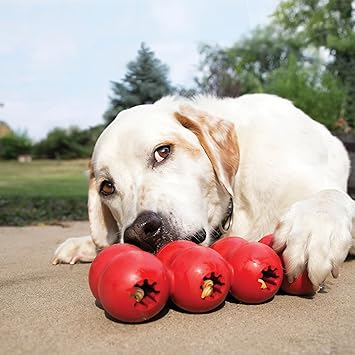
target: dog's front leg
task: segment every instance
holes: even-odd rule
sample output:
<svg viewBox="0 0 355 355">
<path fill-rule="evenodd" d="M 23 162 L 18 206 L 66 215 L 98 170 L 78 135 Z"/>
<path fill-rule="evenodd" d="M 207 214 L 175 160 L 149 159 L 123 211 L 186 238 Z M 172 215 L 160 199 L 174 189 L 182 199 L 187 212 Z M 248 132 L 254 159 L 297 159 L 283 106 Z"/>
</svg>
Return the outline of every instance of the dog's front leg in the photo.
<svg viewBox="0 0 355 355">
<path fill-rule="evenodd" d="M 85 262 L 89 262 L 93 261 L 97 254 L 96 250 L 96 246 L 92 240 L 91 236 L 84 236 L 86 237 L 73 238 L 69 238 L 59 245 L 54 254 L 52 262 L 54 265 L 59 263 L 74 264 L 80 261 Z"/>
<path fill-rule="evenodd" d="M 316 289 L 320 286 L 331 272 L 334 277 L 338 277 L 339 267 L 346 257 L 352 247 L 352 233 L 354 234 L 353 222 L 355 215 L 355 203 L 345 192 L 336 190 L 322 190 L 311 197 L 294 203 L 281 218 L 274 232 L 275 238 L 273 247 L 277 251 L 283 251 L 283 255 L 285 262 L 287 276 L 290 282 L 307 267 L 309 277 Z"/>
</svg>

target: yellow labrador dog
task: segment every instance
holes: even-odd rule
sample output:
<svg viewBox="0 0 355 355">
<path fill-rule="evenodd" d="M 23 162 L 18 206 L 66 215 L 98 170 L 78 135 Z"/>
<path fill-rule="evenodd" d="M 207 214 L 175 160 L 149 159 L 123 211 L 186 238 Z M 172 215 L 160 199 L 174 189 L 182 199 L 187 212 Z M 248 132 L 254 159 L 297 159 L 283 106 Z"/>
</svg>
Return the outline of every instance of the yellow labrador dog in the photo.
<svg viewBox="0 0 355 355">
<path fill-rule="evenodd" d="M 93 260 L 97 251 L 111 244 L 129 242 L 153 252 L 167 242 L 178 239 L 186 239 L 207 245 L 224 235 L 236 235 L 254 241 L 271 232 L 275 235 L 274 248 L 278 251 L 283 250 L 288 276 L 290 281 L 307 266 L 310 279 L 317 288 L 331 272 L 336 278 L 339 267 L 349 252 L 355 250 L 352 237 L 354 231 L 355 203 L 346 193 L 350 166 L 347 154 L 342 144 L 323 126 L 313 120 L 286 100 L 266 94 L 253 94 L 234 99 L 228 98 L 199 97 L 193 100 L 171 97 L 164 98 L 154 104 L 142 105 L 121 112 L 100 136 L 95 146 L 91 162 L 88 202 L 91 236 L 69 239 L 59 246 L 55 252 L 53 263 L 70 263 Z"/>
</svg>

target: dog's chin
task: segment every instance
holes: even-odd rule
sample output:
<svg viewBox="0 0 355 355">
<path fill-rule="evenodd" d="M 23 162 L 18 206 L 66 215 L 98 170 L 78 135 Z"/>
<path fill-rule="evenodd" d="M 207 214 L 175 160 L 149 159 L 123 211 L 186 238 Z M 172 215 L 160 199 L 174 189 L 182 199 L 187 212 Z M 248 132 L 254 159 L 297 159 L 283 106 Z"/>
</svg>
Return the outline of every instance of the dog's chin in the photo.
<svg viewBox="0 0 355 355">
<path fill-rule="evenodd" d="M 193 241 L 197 245 L 204 243 L 205 246 L 206 236 L 206 232 L 203 228 L 197 232 L 184 236 L 183 233 L 174 234 L 170 232 L 168 233 L 162 233 L 159 237 L 150 239 L 149 241 L 147 240 L 136 242 L 129 242 L 135 245 L 141 249 L 147 252 L 156 254 L 162 247 L 174 241 L 181 240 Z M 209 245 L 215 241 L 219 239 L 220 235 L 217 229 L 213 229 L 210 235 L 209 241 Z M 162 230 L 165 232 L 167 230 Z"/>
</svg>

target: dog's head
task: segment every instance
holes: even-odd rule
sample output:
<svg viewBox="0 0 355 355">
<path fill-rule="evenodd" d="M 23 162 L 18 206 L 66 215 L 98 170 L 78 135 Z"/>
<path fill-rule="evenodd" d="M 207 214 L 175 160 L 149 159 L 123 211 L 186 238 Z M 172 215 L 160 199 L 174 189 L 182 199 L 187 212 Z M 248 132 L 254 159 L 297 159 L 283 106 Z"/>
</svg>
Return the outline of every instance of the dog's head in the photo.
<svg viewBox="0 0 355 355">
<path fill-rule="evenodd" d="M 143 105 L 121 112 L 100 136 L 95 146 L 90 166 L 89 201 L 88 201 L 90 225 L 93 239 L 99 248 L 118 241 L 134 243 L 149 251 L 155 251 L 167 242 L 178 239 L 186 239 L 209 244 L 215 231 L 225 216 L 233 193 L 232 184 L 238 167 L 239 157 L 238 146 L 233 124 L 198 110 L 190 105 L 170 105 L 159 103 L 152 105 Z"/>
</svg>

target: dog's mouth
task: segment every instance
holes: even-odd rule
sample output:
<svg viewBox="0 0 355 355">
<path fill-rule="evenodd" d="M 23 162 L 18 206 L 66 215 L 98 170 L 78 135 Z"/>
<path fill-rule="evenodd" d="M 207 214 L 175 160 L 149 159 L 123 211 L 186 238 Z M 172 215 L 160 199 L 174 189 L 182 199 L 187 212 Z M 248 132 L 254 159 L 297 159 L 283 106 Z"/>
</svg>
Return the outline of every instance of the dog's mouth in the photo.
<svg viewBox="0 0 355 355">
<path fill-rule="evenodd" d="M 156 253 L 160 248 L 169 243 L 176 240 L 188 240 L 198 244 L 200 244 L 206 241 L 207 235 L 206 230 L 202 228 L 196 231 L 185 231 L 175 225 L 175 223 L 165 216 L 161 214 L 150 211 L 146 211 L 137 216 L 136 220 L 124 231 L 124 242 L 132 244 L 137 246 L 145 251 L 152 253 Z M 213 228 L 208 239 L 211 242 L 218 238 L 218 233 L 217 235 Z"/>
<path fill-rule="evenodd" d="M 173 241 L 178 240 L 186 240 L 194 242 L 196 245 L 200 244 L 205 241 L 206 237 L 206 233 L 205 230 L 201 230 L 195 233 L 190 236 L 184 237 L 168 238 L 164 238 L 164 237 L 158 242 L 157 247 L 158 248 L 154 249 L 154 253 L 155 253 L 161 248 L 165 245 Z"/>
<path fill-rule="evenodd" d="M 131 244 L 136 246 L 144 251 L 150 252 L 151 253 L 155 253 L 156 251 L 156 247 L 151 245 L 151 244 L 145 242 L 139 241 L 127 240 L 129 241 L 125 241 L 125 243 Z"/>
<path fill-rule="evenodd" d="M 197 244 L 200 244 L 206 240 L 206 234 L 205 230 L 201 230 L 197 232 L 190 235 L 185 236 L 179 233 L 172 233 L 172 231 L 163 224 L 159 231 L 154 235 L 147 238 L 140 238 L 138 235 L 133 238 L 125 238 L 125 242 L 136 246 L 145 251 L 152 253 L 157 253 L 162 247 L 171 242 L 177 240 L 188 240 L 193 242 Z"/>
<path fill-rule="evenodd" d="M 127 242 L 136 246 L 143 250 L 154 254 L 158 252 L 162 247 L 171 242 L 177 240 L 188 240 L 193 242 L 197 244 L 197 245 L 201 243 L 205 240 L 206 236 L 206 234 L 204 230 L 198 232 L 194 234 L 190 237 L 184 237 L 172 236 L 171 234 L 165 235 L 163 235 L 159 238 L 154 240 L 144 241 L 127 241 Z"/>
</svg>

